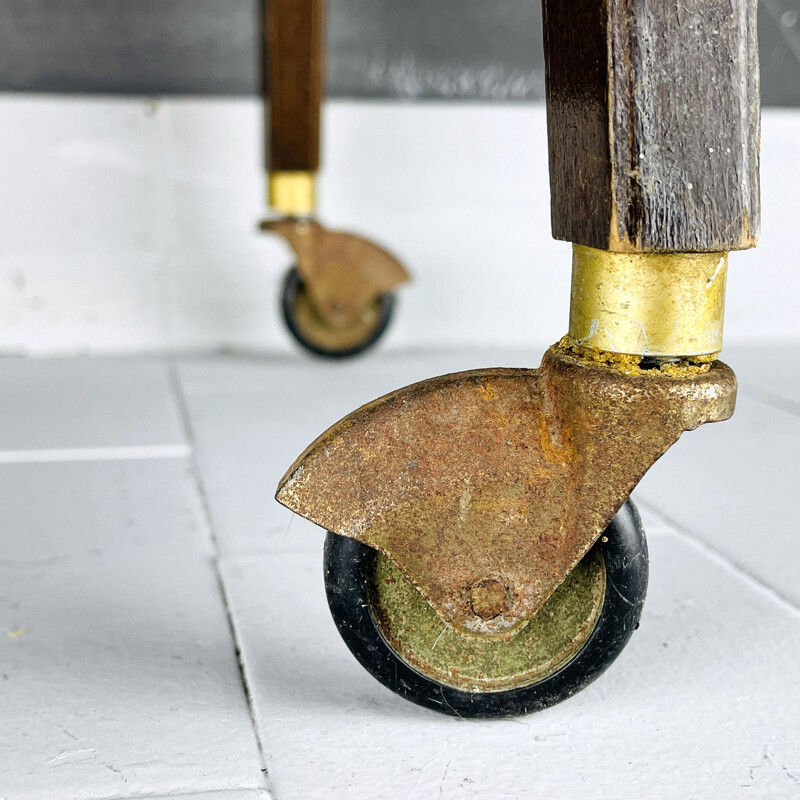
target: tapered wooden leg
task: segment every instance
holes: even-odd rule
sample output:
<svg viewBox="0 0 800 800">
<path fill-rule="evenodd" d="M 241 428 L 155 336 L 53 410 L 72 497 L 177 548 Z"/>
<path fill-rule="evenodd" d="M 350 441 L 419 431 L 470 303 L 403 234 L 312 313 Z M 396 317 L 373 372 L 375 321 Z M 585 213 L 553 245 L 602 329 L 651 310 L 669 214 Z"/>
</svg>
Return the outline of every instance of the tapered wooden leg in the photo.
<svg viewBox="0 0 800 800">
<path fill-rule="evenodd" d="M 263 15 L 265 30 L 264 62 L 265 84 L 268 88 L 268 125 L 267 167 L 269 172 L 269 204 L 282 215 L 310 215 L 315 209 L 314 178 L 319 167 L 321 105 L 324 88 L 324 45 L 325 9 L 324 0 L 264 0 Z"/>
</svg>

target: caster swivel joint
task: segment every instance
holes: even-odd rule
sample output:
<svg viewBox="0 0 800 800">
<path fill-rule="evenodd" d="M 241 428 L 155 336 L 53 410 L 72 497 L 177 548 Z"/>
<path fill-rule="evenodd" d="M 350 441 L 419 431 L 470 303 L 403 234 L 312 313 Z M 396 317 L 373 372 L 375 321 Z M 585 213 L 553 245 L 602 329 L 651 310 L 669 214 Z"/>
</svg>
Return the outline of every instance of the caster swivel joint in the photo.
<svg viewBox="0 0 800 800">
<path fill-rule="evenodd" d="M 347 645 L 366 669 L 392 690 L 418 704 L 463 717 L 496 717 L 531 712 L 564 700 L 598 677 L 616 658 L 638 626 L 647 588 L 648 558 L 643 528 L 629 495 L 643 475 L 685 431 L 730 417 L 735 406 L 736 376 L 716 358 L 721 349 L 728 252 L 753 246 L 758 230 L 758 103 L 754 0 L 716 0 L 688 5 L 672 0 L 649 7 L 592 0 L 544 0 L 553 235 L 574 243 L 569 334 L 546 352 L 539 369 L 487 369 L 437 377 L 391 393 L 350 414 L 311 444 L 279 482 L 277 501 L 326 529 L 325 580 L 332 615 Z M 579 45 L 585 58 L 573 59 Z"/>
</svg>

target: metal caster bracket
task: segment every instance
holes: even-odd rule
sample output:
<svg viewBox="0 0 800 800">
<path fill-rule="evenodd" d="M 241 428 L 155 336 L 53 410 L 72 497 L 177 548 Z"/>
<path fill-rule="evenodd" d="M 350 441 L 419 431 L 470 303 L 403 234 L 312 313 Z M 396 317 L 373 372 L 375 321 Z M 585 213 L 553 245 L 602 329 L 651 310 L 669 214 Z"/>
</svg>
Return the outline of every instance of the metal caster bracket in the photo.
<svg viewBox="0 0 800 800">
<path fill-rule="evenodd" d="M 290 245 L 296 257 L 296 267 L 317 314 L 333 331 L 353 326 L 365 310 L 371 307 L 378 298 L 393 291 L 397 286 L 410 280 L 410 275 L 398 260 L 386 250 L 373 242 L 355 234 L 329 230 L 316 221 L 307 219 L 263 220 L 260 229 L 278 234 Z"/>
<path fill-rule="evenodd" d="M 299 458 L 278 485 L 277 500 L 295 512 L 333 532 L 356 540 L 383 553 L 403 572 L 447 624 L 470 635 L 512 638 L 545 602 L 596 541 L 648 469 L 685 431 L 732 416 L 737 382 L 730 368 L 718 361 L 686 360 L 652 369 L 640 369 L 637 360 L 570 346 L 565 340 L 548 350 L 539 369 L 485 369 L 433 378 L 392 393 L 353 412 L 317 439 Z"/>
</svg>

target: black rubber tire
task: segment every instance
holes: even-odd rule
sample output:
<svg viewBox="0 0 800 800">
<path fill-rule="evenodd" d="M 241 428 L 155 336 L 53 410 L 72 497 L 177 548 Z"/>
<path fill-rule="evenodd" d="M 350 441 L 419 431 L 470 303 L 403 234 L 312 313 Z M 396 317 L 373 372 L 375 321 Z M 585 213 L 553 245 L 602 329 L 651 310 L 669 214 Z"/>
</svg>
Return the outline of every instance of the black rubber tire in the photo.
<svg viewBox="0 0 800 800">
<path fill-rule="evenodd" d="M 354 346 L 343 349 L 329 349 L 309 340 L 299 327 L 295 315 L 295 311 L 298 293 L 303 290 L 304 285 L 296 267 L 292 267 L 286 274 L 283 282 L 281 298 L 281 309 L 283 318 L 288 330 L 296 341 L 306 350 L 316 356 L 331 359 L 345 359 L 361 354 L 372 347 L 384 334 L 392 318 L 394 307 L 394 296 L 391 292 L 379 296 L 379 314 L 377 324 L 363 341 Z"/>
<path fill-rule="evenodd" d="M 492 718 L 518 716 L 548 708 L 574 695 L 600 676 L 621 653 L 639 623 L 647 588 L 649 563 L 645 535 L 639 514 L 629 499 L 605 531 L 604 536 L 595 546 L 601 549 L 606 569 L 606 592 L 598 621 L 582 649 L 566 664 L 547 678 L 527 686 L 495 692 L 469 692 L 438 683 L 409 666 L 387 643 L 373 617 L 369 583 L 376 551 L 354 540 L 328 532 L 325 544 L 324 561 L 325 586 L 330 610 L 342 638 L 363 667 L 384 685 L 402 697 L 427 708 L 463 718 Z"/>
</svg>

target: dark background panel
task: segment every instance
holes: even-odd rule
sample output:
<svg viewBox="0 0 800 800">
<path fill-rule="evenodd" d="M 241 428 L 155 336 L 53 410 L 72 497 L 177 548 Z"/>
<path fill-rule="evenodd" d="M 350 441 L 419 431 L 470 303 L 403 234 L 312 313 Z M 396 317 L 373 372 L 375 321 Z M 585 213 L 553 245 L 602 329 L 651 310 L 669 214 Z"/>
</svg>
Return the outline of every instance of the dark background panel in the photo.
<svg viewBox="0 0 800 800">
<path fill-rule="evenodd" d="M 54 92 L 89 92 L 164 94 L 185 93 L 238 94 L 254 92 L 256 86 L 258 29 L 254 25 L 256 5 L 252 0 L 0 0 L 0 87 L 7 90 Z"/>
<path fill-rule="evenodd" d="M 0 0 L 0 91 L 147 94 L 252 94 L 260 90 L 258 2 L 254 0 Z M 535 0 L 330 0 L 328 27 L 328 91 L 331 96 L 410 99 L 534 100 L 543 98 L 540 4 Z M 761 0 L 760 25 L 764 104 L 800 106 L 800 0 Z"/>
<path fill-rule="evenodd" d="M 544 93 L 541 12 L 538 0 L 397 0 L 333 0 L 329 13 L 329 92 L 333 95 L 364 97 L 511 99 L 543 99 Z"/>
<path fill-rule="evenodd" d="M 759 39 L 762 77 L 762 97 L 764 105 L 785 106 L 800 106 L 800 0 L 760 0 L 759 27 Z"/>
</svg>

